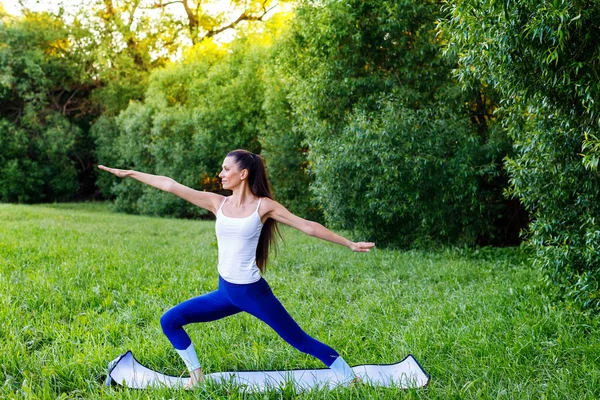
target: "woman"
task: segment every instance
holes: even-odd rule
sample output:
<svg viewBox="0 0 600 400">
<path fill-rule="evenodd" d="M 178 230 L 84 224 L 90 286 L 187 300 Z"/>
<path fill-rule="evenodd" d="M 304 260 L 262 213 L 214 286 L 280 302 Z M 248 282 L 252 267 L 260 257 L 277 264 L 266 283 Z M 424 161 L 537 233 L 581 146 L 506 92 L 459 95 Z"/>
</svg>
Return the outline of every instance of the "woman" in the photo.
<svg viewBox="0 0 600 400">
<path fill-rule="evenodd" d="M 300 351 L 313 355 L 348 381 L 355 379 L 352 369 L 336 351 L 306 334 L 291 317 L 273 294 L 268 284 L 260 275 L 266 268 L 269 246 L 275 240 L 276 222 L 280 222 L 295 228 L 309 235 L 348 247 L 356 252 L 368 252 L 375 243 L 363 242 L 355 243 L 336 234 L 318 223 L 300 218 L 272 199 L 269 183 L 261 157 L 245 150 L 233 150 L 224 159 L 220 175 L 223 188 L 232 191 L 232 195 L 228 197 L 213 193 L 193 190 L 167 177 L 148 174 L 135 171 L 110 168 L 100 165 L 99 168 L 122 178 L 129 177 L 164 191 L 172 193 L 198 206 L 208 210 L 216 215 L 216 232 L 218 243 L 218 261 L 219 283 L 218 290 L 186 301 L 167 311 L 160 319 L 163 331 L 184 361 L 190 373 L 190 380 L 185 388 L 190 388 L 203 381 L 204 377 L 193 345 L 183 326 L 190 323 L 213 321 L 243 311 L 247 312 L 265 322 L 285 340 Z"/>
</svg>

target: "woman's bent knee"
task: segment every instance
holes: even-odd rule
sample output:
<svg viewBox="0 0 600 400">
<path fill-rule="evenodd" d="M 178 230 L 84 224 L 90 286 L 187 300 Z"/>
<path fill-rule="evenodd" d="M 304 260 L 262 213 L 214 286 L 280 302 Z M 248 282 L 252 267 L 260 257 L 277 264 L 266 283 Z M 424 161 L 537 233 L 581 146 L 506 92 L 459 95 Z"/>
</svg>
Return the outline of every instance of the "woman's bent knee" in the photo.
<svg viewBox="0 0 600 400">
<path fill-rule="evenodd" d="M 176 321 L 175 314 L 174 316 L 172 312 L 168 311 L 167 310 L 160 318 L 160 322 L 163 332 L 165 332 L 174 328 L 180 327 L 181 326 L 177 326 Z"/>
</svg>

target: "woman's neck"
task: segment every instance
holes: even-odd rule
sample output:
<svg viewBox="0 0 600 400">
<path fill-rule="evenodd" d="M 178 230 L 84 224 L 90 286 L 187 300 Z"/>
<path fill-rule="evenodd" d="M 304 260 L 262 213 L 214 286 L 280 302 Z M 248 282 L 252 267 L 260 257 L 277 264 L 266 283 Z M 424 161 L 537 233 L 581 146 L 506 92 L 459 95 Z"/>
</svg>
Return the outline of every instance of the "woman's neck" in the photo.
<svg viewBox="0 0 600 400">
<path fill-rule="evenodd" d="M 247 185 L 240 185 L 240 187 L 234 189 L 233 192 L 228 201 L 230 201 L 232 206 L 242 208 L 246 205 L 254 202 L 257 197 L 251 191 Z"/>
</svg>

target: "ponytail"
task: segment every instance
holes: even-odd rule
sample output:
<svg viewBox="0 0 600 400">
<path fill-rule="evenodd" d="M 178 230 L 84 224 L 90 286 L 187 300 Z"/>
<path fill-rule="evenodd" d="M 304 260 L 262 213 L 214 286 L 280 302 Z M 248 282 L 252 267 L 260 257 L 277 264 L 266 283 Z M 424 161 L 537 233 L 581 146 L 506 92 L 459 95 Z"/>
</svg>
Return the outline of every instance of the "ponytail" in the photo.
<svg viewBox="0 0 600 400">
<path fill-rule="evenodd" d="M 244 169 L 248 169 L 248 182 L 251 192 L 258 197 L 266 197 L 272 199 L 271 188 L 266 172 L 265 166 L 261 156 L 239 148 L 228 153 L 226 157 L 233 157 L 240 170 Z M 260 272 L 265 274 L 270 247 L 276 245 L 276 236 L 281 237 L 276 221 L 269 217 L 265 222 L 261 231 L 256 253 L 256 262 Z"/>
</svg>

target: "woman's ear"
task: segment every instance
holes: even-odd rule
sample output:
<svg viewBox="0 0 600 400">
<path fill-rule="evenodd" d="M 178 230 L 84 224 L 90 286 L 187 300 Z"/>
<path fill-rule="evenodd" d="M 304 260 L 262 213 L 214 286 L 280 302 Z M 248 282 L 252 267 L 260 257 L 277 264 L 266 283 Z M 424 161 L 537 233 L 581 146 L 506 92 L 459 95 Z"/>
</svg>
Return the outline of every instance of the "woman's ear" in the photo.
<svg viewBox="0 0 600 400">
<path fill-rule="evenodd" d="M 248 171 L 247 169 L 243 169 L 240 174 L 240 179 L 245 180 L 248 176 Z"/>
</svg>

